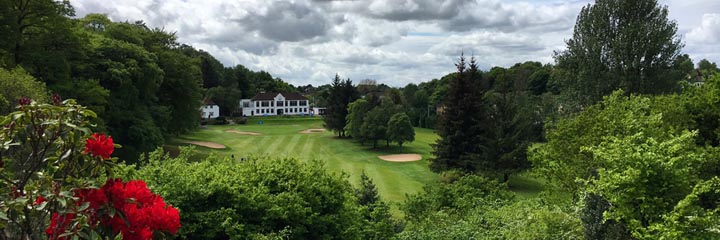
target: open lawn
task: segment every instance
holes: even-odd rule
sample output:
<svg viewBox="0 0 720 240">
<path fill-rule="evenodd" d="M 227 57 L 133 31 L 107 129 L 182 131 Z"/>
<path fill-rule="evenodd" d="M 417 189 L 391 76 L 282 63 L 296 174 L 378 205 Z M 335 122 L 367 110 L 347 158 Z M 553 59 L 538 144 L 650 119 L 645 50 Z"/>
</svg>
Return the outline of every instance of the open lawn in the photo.
<svg viewBox="0 0 720 240">
<path fill-rule="evenodd" d="M 331 171 L 348 173 L 353 184 L 358 184 L 361 172 L 365 171 L 376 185 L 383 200 L 392 203 L 400 203 L 406 199 L 406 194 L 413 194 L 422 191 L 423 186 L 438 179 L 438 175 L 429 171 L 427 159 L 431 157 L 431 145 L 438 137 L 431 129 L 416 128 L 416 140 L 411 143 L 405 143 L 402 150 L 395 144 L 385 148 L 385 141 L 379 142 L 380 148 L 374 150 L 369 142 L 363 146 L 354 140 L 337 138 L 333 133 L 322 130 L 322 120 L 317 117 L 256 117 L 251 119 L 244 125 L 209 126 L 179 137 L 170 142 L 169 148 L 188 144 L 194 141 L 216 143 L 225 146 L 221 149 L 200 146 L 196 148 L 200 155 L 206 155 L 212 152 L 225 157 L 233 156 L 238 160 L 254 155 L 268 155 L 280 157 L 291 157 L 306 161 L 315 159 L 323 161 Z M 541 191 L 545 190 L 544 182 L 528 173 L 512 174 L 508 183 L 509 188 L 521 199 L 536 197 Z M 423 160 L 411 162 L 391 162 L 382 160 L 377 157 L 391 154 L 420 154 Z"/>
<path fill-rule="evenodd" d="M 382 148 L 374 150 L 369 142 L 363 146 L 351 139 L 337 139 L 332 132 L 320 131 L 311 131 L 301 132 L 308 129 L 322 129 L 322 120 L 317 117 L 257 117 L 249 119 L 247 125 L 210 126 L 180 137 L 171 142 L 172 145 L 187 145 L 189 141 L 205 141 L 217 143 L 224 145 L 225 149 L 214 149 L 198 146 L 198 152 L 207 154 L 212 151 L 222 156 L 234 156 L 237 160 L 252 155 L 269 155 L 281 157 L 291 157 L 306 161 L 314 159 L 323 161 L 330 170 L 349 174 L 351 181 L 357 184 L 361 172 L 365 171 L 376 185 L 382 198 L 386 201 L 396 203 L 402 202 L 406 198 L 406 194 L 413 194 L 421 191 L 425 184 L 435 181 L 439 177 L 429 170 L 427 160 L 431 155 L 431 149 L 430 144 L 434 142 L 437 136 L 432 130 L 416 128 L 416 141 L 404 144 L 402 150 L 395 144 L 385 148 L 385 141 L 381 142 Z M 419 154 L 424 158 L 420 161 L 410 162 L 390 162 L 379 159 L 380 155 L 396 154 L 409 153 Z M 258 123 L 263 120 L 263 124 Z"/>
</svg>

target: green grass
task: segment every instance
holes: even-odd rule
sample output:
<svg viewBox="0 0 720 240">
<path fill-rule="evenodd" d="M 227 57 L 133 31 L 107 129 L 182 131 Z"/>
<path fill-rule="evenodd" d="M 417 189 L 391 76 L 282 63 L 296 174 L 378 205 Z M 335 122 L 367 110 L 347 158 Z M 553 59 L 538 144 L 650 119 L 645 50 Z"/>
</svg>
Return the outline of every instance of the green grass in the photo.
<svg viewBox="0 0 720 240">
<path fill-rule="evenodd" d="M 177 138 L 170 142 L 170 149 L 177 148 L 173 145 L 185 145 L 183 141 L 190 140 L 215 142 L 225 145 L 226 149 L 216 150 L 203 147 L 197 147 L 199 154 L 204 155 L 214 152 L 219 155 L 228 157 L 233 156 L 238 159 L 254 155 L 269 155 L 277 157 L 291 157 L 306 161 L 316 159 L 324 162 L 331 171 L 348 173 L 352 184 L 358 184 L 360 174 L 364 171 L 374 181 L 383 200 L 392 203 L 398 203 L 404 201 L 407 194 L 414 194 L 420 192 L 425 184 L 435 181 L 439 177 L 429 170 L 427 160 L 431 155 L 431 145 L 438 137 L 432 130 L 416 128 L 416 141 L 404 144 L 402 151 L 394 144 L 389 147 L 385 147 L 385 141 L 381 142 L 382 148 L 372 150 L 371 143 L 367 143 L 363 146 L 354 140 L 337 138 L 330 132 L 325 132 L 306 134 L 299 133 L 300 131 L 313 128 L 322 128 L 322 119 L 315 117 L 294 117 L 290 118 L 280 117 L 259 117 L 249 119 L 248 123 L 244 125 L 211 126 Z M 398 153 L 416 153 L 423 156 L 423 160 L 414 162 L 402 163 L 382 161 L 378 156 Z M 240 131 L 255 132 L 263 134 L 259 136 L 251 136 L 225 132 L 232 129 Z M 261 120 L 265 124 L 257 124 Z"/>
<path fill-rule="evenodd" d="M 215 142 L 225 145 L 226 149 L 217 150 L 198 146 L 197 151 L 200 157 L 205 157 L 212 152 L 222 157 L 234 156 L 237 160 L 251 156 L 266 155 L 277 157 L 292 157 L 303 161 L 318 160 L 323 161 L 328 169 L 337 173 L 343 172 L 347 174 L 353 184 L 358 184 L 360 174 L 364 171 L 374 181 L 383 200 L 392 203 L 400 203 L 406 199 L 406 195 L 420 192 L 425 184 L 434 182 L 440 177 L 428 169 L 427 159 L 431 157 L 431 145 L 438 137 L 432 130 L 416 128 L 416 140 L 403 146 L 402 150 L 395 144 L 385 148 L 385 141 L 379 142 L 381 148 L 373 150 L 369 142 L 363 146 L 351 139 L 340 139 L 330 132 L 303 134 L 298 132 L 313 128 L 322 128 L 322 119 L 315 117 L 256 117 L 250 119 L 246 125 L 210 126 L 177 138 L 170 142 L 165 148 L 171 152 L 177 152 L 177 145 L 188 145 L 182 142 L 190 140 Z M 536 198 L 543 190 L 548 190 L 544 181 L 528 172 L 511 175 L 508 184 L 510 190 L 514 192 L 519 199 Z M 424 156 L 422 161 L 403 163 L 382 161 L 378 156 L 399 153 L 416 153 Z M 228 130 L 233 130 L 262 133 L 259 137 L 226 132 Z M 394 214 L 400 214 L 398 209 L 393 207 Z M 257 123 L 263 120 L 263 124 Z"/>
</svg>

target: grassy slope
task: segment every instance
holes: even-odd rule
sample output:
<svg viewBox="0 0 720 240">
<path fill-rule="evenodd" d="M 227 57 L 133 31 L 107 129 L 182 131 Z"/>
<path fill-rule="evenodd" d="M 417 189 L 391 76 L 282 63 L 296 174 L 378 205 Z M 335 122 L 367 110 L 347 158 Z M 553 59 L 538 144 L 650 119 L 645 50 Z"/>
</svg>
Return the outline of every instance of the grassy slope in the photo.
<svg viewBox="0 0 720 240">
<path fill-rule="evenodd" d="M 405 144 L 402 153 L 415 153 L 423 155 L 423 161 L 404 163 L 387 162 L 376 158 L 380 155 L 401 153 L 397 146 L 373 150 L 368 142 L 363 146 L 352 140 L 335 138 L 331 132 L 304 134 L 297 133 L 303 130 L 311 128 L 322 128 L 322 121 L 318 118 L 254 118 L 249 120 L 247 125 L 213 126 L 176 139 L 173 143 L 181 145 L 183 140 L 211 141 L 226 145 L 228 149 L 214 150 L 202 147 L 197 147 L 201 153 L 208 153 L 214 151 L 222 156 L 233 156 L 237 159 L 251 155 L 266 155 L 294 157 L 306 161 L 314 159 L 323 161 L 331 171 L 348 173 L 352 182 L 359 182 L 359 175 L 363 170 L 375 182 L 382 198 L 387 201 L 397 203 L 404 200 L 406 194 L 413 194 L 421 191 L 424 185 L 437 179 L 437 175 L 429 171 L 426 159 L 430 157 L 431 148 L 429 144 L 434 142 L 437 137 L 430 129 L 416 129 L 416 138 L 415 142 Z M 251 136 L 224 132 L 230 129 L 262 133 L 262 136 Z M 264 121 L 261 126 L 257 121 Z"/>
<path fill-rule="evenodd" d="M 363 170 L 371 177 L 377 186 L 381 196 L 386 202 L 399 203 L 405 200 L 407 194 L 412 194 L 422 191 L 423 186 L 438 179 L 438 175 L 429 171 L 427 159 L 431 157 L 431 145 L 438 137 L 432 130 L 416 128 L 416 140 L 411 143 L 406 143 L 401 152 L 395 144 L 386 149 L 383 142 L 379 143 L 383 148 L 375 150 L 371 148 L 371 143 L 367 143 L 363 146 L 351 139 L 339 139 L 329 132 L 306 134 L 299 134 L 300 131 L 312 128 L 322 128 L 322 120 L 318 118 L 285 118 L 272 117 L 268 118 L 252 118 L 247 125 L 211 126 L 174 140 L 171 144 L 184 145 L 183 140 L 211 141 L 226 145 L 228 149 L 216 150 L 197 146 L 198 151 L 205 156 L 212 151 L 221 156 L 234 156 L 238 159 L 252 155 L 267 155 L 297 158 L 306 161 L 315 159 L 323 161 L 329 169 L 338 173 L 343 172 L 349 174 L 353 183 L 359 182 L 359 176 Z M 546 189 L 544 181 L 527 172 L 512 175 L 508 183 L 509 188 L 521 199 L 537 197 L 539 193 Z M 405 163 L 396 163 L 380 160 L 376 156 L 396 153 L 415 153 L 423 155 L 423 161 Z M 229 129 L 262 133 L 262 136 L 250 136 L 224 132 Z M 395 214 L 399 213 L 398 208 L 392 208 Z M 264 121 L 261 126 L 257 121 Z"/>
</svg>

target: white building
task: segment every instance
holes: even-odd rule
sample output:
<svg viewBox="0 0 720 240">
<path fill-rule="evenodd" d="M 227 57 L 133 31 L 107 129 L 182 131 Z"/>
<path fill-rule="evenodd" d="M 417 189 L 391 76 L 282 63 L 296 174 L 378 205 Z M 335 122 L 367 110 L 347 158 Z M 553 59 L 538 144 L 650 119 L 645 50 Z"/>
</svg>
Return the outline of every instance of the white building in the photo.
<svg viewBox="0 0 720 240">
<path fill-rule="evenodd" d="M 201 117 L 204 118 L 212 119 L 217 118 L 220 114 L 219 106 L 217 105 L 209 99 L 205 99 L 201 108 Z"/>
<path fill-rule="evenodd" d="M 240 105 L 242 109 L 243 116 L 288 115 L 307 115 L 310 113 L 310 109 L 308 99 L 298 93 L 261 93 L 256 95 L 251 99 L 244 99 L 240 100 Z"/>
</svg>

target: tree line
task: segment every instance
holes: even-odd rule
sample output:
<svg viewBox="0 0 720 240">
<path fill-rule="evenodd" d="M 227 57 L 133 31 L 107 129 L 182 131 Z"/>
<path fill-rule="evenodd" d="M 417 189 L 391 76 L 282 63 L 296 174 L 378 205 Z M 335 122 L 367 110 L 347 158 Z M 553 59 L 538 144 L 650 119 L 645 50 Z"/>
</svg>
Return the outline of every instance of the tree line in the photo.
<svg viewBox="0 0 720 240">
<path fill-rule="evenodd" d="M 200 123 L 199 109 L 204 98 L 211 99 L 220 106 L 222 115 L 231 115 L 238 111 L 239 98 L 249 98 L 261 91 L 295 92 L 295 87 L 263 71 L 252 71 L 241 65 L 225 67 L 209 53 L 178 42 L 175 34 L 158 28 L 151 28 L 141 21 L 131 22 L 114 22 L 100 14 L 90 14 L 82 18 L 74 18 L 74 10 L 68 1 L 36 0 L 8 1 L 4 0 L 0 2 L 0 68 L 0 94 L 0 113 L 7 114 L 17 105 L 16 100 L 22 95 L 38 101 L 48 101 L 48 92 L 53 93 L 58 97 L 75 99 L 99 115 L 96 130 L 109 133 L 124 147 L 116 152 L 123 159 L 136 159 L 141 153 L 151 151 L 164 143 L 165 139 L 195 129 Z"/>
</svg>

